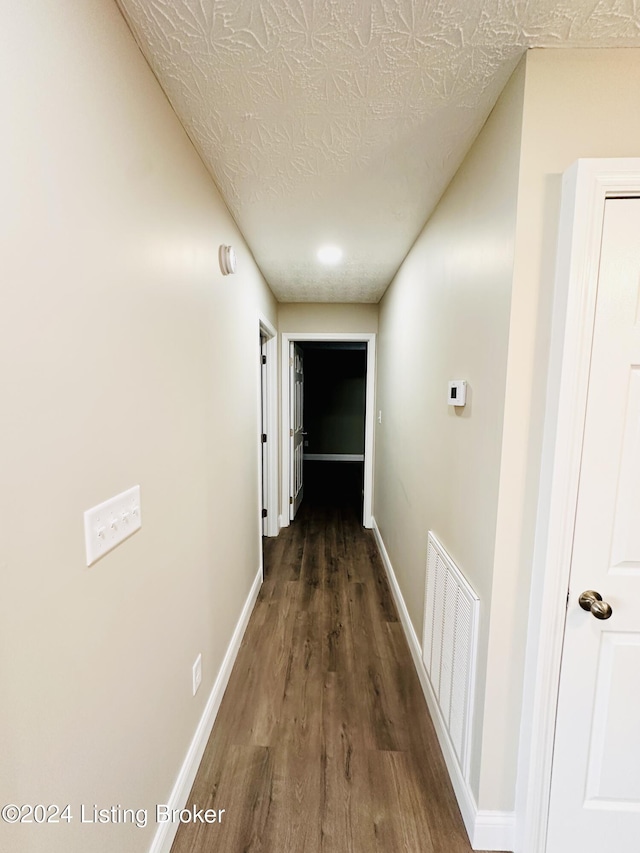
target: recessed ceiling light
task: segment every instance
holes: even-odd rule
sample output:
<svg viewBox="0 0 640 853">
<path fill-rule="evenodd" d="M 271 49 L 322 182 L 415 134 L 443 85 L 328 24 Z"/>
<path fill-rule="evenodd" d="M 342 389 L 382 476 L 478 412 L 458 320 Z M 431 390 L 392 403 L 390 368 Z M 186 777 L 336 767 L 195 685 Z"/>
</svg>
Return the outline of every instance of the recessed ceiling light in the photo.
<svg viewBox="0 0 640 853">
<path fill-rule="evenodd" d="M 333 245 L 327 245 L 320 248 L 317 253 L 317 257 L 322 263 L 331 265 L 336 264 L 342 259 L 343 253 L 342 249 L 340 247 Z"/>
</svg>

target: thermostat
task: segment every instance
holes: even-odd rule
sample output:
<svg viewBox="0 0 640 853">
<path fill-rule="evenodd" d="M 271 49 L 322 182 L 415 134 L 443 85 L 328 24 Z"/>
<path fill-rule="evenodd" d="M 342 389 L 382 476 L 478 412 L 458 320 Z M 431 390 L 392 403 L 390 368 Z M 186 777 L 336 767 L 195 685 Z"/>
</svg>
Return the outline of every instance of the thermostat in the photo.
<svg viewBox="0 0 640 853">
<path fill-rule="evenodd" d="M 448 383 L 448 405 L 464 407 L 466 400 L 466 388 L 467 384 L 466 380 L 455 380 Z"/>
</svg>

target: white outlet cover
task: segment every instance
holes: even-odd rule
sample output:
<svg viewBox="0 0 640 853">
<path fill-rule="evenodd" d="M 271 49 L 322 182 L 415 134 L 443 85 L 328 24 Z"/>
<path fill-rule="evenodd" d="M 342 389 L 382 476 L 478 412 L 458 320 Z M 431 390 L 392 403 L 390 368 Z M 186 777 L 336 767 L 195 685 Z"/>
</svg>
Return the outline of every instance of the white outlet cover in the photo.
<svg viewBox="0 0 640 853">
<path fill-rule="evenodd" d="M 91 566 L 106 554 L 138 530 L 141 526 L 141 511 L 140 486 L 138 485 L 84 512 L 84 523 L 87 566 Z"/>
<path fill-rule="evenodd" d="M 464 407 L 466 403 L 466 398 L 467 384 L 466 380 L 453 380 L 448 383 L 448 397 L 447 401 L 449 406 Z"/>
</svg>

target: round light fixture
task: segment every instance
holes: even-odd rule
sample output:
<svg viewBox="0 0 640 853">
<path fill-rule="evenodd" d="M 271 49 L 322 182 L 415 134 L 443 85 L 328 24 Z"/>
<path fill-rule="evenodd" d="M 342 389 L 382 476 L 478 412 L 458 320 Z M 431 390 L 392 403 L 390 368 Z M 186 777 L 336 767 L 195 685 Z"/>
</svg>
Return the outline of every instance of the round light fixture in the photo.
<svg viewBox="0 0 640 853">
<path fill-rule="evenodd" d="M 221 271 L 224 276 L 235 273 L 237 264 L 235 251 L 230 245 L 221 245 L 219 248 L 219 262 Z"/>
<path fill-rule="evenodd" d="M 318 250 L 317 255 L 318 259 L 323 263 L 329 265 L 335 265 L 342 259 L 343 251 L 340 247 L 333 245 L 325 245 Z"/>
</svg>

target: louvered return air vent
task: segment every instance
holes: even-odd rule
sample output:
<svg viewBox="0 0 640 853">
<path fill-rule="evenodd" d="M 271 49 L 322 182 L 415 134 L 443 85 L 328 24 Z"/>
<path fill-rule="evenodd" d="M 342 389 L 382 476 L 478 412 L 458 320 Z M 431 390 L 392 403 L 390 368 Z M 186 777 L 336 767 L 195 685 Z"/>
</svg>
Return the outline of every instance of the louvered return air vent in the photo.
<svg viewBox="0 0 640 853">
<path fill-rule="evenodd" d="M 428 676 L 462 773 L 465 779 L 469 779 L 470 737 L 473 708 L 479 605 L 478 597 L 433 533 L 428 533 L 428 545 L 423 642 L 423 659 Z"/>
</svg>

